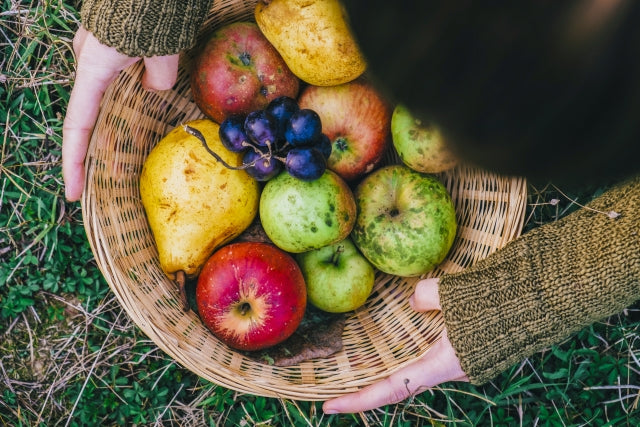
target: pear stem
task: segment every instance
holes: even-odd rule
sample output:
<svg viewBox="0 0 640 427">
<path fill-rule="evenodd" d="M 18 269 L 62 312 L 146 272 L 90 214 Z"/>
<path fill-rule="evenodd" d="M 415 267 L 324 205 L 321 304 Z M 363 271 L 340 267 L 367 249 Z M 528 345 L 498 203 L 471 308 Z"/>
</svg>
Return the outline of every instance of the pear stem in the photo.
<svg viewBox="0 0 640 427">
<path fill-rule="evenodd" d="M 176 272 L 176 283 L 177 283 L 181 301 L 183 305 L 183 311 L 188 312 L 190 308 L 186 293 L 186 279 L 185 272 L 181 270 Z"/>
<path fill-rule="evenodd" d="M 344 251 L 344 245 L 339 245 L 334 252 L 331 258 L 331 260 L 330 262 L 336 266 L 338 265 L 338 262 L 341 255 Z"/>
</svg>

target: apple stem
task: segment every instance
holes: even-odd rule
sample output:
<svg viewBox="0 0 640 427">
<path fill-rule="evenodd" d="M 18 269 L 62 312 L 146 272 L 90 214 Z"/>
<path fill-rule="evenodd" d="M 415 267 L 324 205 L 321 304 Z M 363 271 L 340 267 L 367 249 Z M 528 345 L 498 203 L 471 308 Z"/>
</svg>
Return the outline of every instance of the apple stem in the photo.
<svg viewBox="0 0 640 427">
<path fill-rule="evenodd" d="M 239 56 L 240 61 L 241 61 L 244 66 L 247 66 L 251 64 L 251 56 L 248 52 L 244 51 Z"/>
<path fill-rule="evenodd" d="M 334 142 L 334 144 L 337 150 L 342 151 L 346 151 L 348 147 L 348 145 L 347 141 L 344 137 L 340 136 Z"/>
<path fill-rule="evenodd" d="M 334 252 L 331 259 L 331 263 L 332 263 L 337 266 L 338 264 L 339 259 L 341 255 L 344 251 L 344 245 L 339 245 Z"/>
<path fill-rule="evenodd" d="M 181 301 L 183 305 L 183 311 L 188 312 L 190 308 L 186 293 L 186 277 L 184 271 L 181 270 L 176 272 L 176 283 L 177 283 Z"/>
</svg>

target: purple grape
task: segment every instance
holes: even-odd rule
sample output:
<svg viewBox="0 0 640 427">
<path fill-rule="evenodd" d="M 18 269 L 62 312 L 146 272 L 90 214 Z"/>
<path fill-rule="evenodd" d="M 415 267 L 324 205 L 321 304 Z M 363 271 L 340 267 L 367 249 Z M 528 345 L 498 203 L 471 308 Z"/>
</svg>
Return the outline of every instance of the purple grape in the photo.
<svg viewBox="0 0 640 427">
<path fill-rule="evenodd" d="M 310 109 L 300 109 L 291 116 L 287 124 L 285 131 L 285 138 L 290 144 L 294 146 L 309 145 L 319 138 L 322 132 L 321 120 L 318 114 L 314 111 Z"/>
<path fill-rule="evenodd" d="M 322 133 L 319 138 L 317 142 L 315 143 L 314 147 L 319 150 L 328 161 L 332 151 L 332 143 L 328 136 L 326 134 Z"/>
<path fill-rule="evenodd" d="M 326 160 L 323 154 L 315 148 L 311 147 L 296 147 L 289 150 L 286 157 L 285 164 L 286 171 L 293 177 L 306 181 L 312 181 L 322 176 L 326 169 Z"/>
<path fill-rule="evenodd" d="M 244 130 L 245 115 L 231 115 L 224 120 L 220 125 L 219 130 L 219 136 L 222 143 L 229 151 L 236 152 L 243 152 L 250 144 L 249 139 Z"/>
<path fill-rule="evenodd" d="M 265 109 L 268 112 L 273 115 L 277 123 L 277 136 L 279 140 L 284 139 L 284 137 L 286 126 L 290 118 L 295 112 L 299 111 L 299 107 L 296 100 L 287 96 L 281 96 L 272 100 Z"/>
<path fill-rule="evenodd" d="M 275 118 L 271 114 L 264 110 L 257 110 L 248 114 L 244 123 L 244 130 L 250 140 L 260 147 L 267 147 L 276 142 L 277 134 L 277 127 Z"/>
<path fill-rule="evenodd" d="M 248 150 L 243 157 L 243 165 L 252 165 L 245 169 L 248 174 L 258 181 L 267 181 L 276 175 L 281 171 L 283 166 L 281 161 L 273 157 L 266 155 L 258 150 Z"/>
</svg>

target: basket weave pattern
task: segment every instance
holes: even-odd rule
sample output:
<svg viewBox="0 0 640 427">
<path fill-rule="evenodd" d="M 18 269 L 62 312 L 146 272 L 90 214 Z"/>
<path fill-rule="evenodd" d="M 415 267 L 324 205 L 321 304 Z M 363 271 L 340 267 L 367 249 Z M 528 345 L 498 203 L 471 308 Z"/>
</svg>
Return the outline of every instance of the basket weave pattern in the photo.
<svg viewBox="0 0 640 427">
<path fill-rule="evenodd" d="M 188 75 L 191 55 L 183 55 L 177 83 L 171 91 L 149 92 L 140 88 L 142 65 L 138 64 L 123 72 L 105 95 L 101 112 L 92 137 L 86 162 L 87 170 L 86 188 L 82 201 L 83 215 L 89 241 L 103 275 L 122 306 L 142 331 L 177 362 L 205 379 L 235 390 L 258 395 L 305 400 L 323 400 L 359 389 L 387 376 L 427 351 L 439 336 L 444 323 L 439 312 L 415 313 L 408 302 L 418 278 L 404 278 L 378 273 L 373 293 L 365 306 L 349 315 L 343 335 L 344 349 L 334 356 L 308 361 L 289 367 L 276 367 L 256 362 L 225 346 L 212 335 L 193 312 L 183 313 L 176 286 L 161 271 L 154 242 L 140 199 L 138 183 L 143 163 L 150 150 L 170 130 L 184 121 L 204 117 L 191 98 Z M 455 202 L 459 224 L 458 235 L 446 260 L 428 276 L 458 271 L 485 257 L 519 235 L 522 228 L 526 198 L 526 185 L 523 179 L 502 177 L 466 166 L 461 166 L 440 176 Z M 216 1 L 202 31 L 203 35 L 226 23 L 252 19 L 255 1 Z"/>
</svg>

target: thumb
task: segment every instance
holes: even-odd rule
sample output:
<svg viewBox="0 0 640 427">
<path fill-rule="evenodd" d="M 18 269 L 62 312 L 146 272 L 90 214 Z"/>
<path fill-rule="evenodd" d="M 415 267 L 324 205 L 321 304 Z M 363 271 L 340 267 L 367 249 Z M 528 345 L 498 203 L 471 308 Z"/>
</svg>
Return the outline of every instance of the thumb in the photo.
<svg viewBox="0 0 640 427">
<path fill-rule="evenodd" d="M 138 58 L 131 58 L 118 52 L 113 48 L 104 45 L 92 34 L 80 29 L 73 46 L 77 49 L 77 68 L 75 81 L 71 93 L 63 126 L 62 167 L 66 198 L 70 201 L 80 200 L 84 185 L 84 161 L 88 146 L 90 136 L 98 116 L 100 104 L 105 91 L 116 78 L 121 70 L 135 62 Z"/>
<path fill-rule="evenodd" d="M 327 414 L 360 412 L 373 409 L 385 405 L 399 402 L 415 394 L 420 393 L 431 387 L 447 381 L 468 381 L 467 375 L 463 372 L 454 350 L 449 341 L 445 330 L 440 338 L 427 353 L 410 364 L 396 371 L 385 379 L 368 386 L 354 393 L 343 395 L 325 402 L 322 410 Z"/>
<path fill-rule="evenodd" d="M 166 90 L 171 88 L 175 83 L 177 78 L 179 58 L 179 54 L 175 54 L 174 55 L 147 57 L 144 58 L 145 70 L 142 80 L 143 87 L 149 90 Z"/>
<path fill-rule="evenodd" d="M 439 278 L 430 278 L 419 281 L 413 294 L 410 299 L 410 305 L 414 310 L 418 311 L 441 310 L 441 309 L 438 291 Z"/>
</svg>

